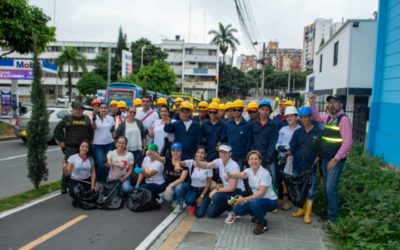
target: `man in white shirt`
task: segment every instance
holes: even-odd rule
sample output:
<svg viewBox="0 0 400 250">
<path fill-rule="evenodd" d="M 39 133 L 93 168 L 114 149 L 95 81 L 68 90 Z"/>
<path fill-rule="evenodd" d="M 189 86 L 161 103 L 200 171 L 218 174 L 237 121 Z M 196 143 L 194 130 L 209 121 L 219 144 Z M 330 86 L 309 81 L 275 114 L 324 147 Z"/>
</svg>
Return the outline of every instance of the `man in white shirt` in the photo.
<svg viewBox="0 0 400 250">
<path fill-rule="evenodd" d="M 149 96 L 144 96 L 142 99 L 142 106 L 141 108 L 137 108 L 136 118 L 142 122 L 144 126 L 147 131 L 152 127 L 155 121 L 159 119 L 159 115 L 158 114 L 155 110 L 150 108 L 151 102 L 151 97 Z M 151 138 L 147 136 L 147 142 L 148 144 L 153 142 L 153 138 Z"/>
</svg>

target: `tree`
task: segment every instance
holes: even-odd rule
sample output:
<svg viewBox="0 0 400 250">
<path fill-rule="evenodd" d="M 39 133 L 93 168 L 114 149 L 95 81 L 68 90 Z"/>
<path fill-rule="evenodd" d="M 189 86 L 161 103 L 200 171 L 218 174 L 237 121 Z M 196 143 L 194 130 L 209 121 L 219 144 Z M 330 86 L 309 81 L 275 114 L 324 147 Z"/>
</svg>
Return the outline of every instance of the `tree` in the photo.
<svg viewBox="0 0 400 250">
<path fill-rule="evenodd" d="M 67 66 L 68 86 L 69 103 L 70 101 L 71 103 L 72 91 L 72 74 L 71 69 L 78 73 L 78 71 L 80 67 L 85 73 L 87 70 L 86 65 L 87 61 L 84 55 L 83 55 L 77 51 L 76 47 L 66 47 L 63 51 L 61 55 L 56 59 L 56 63 L 58 67 L 58 74 L 60 78 L 61 79 L 64 72 L 64 66 Z"/>
<path fill-rule="evenodd" d="M 176 89 L 176 76 L 174 72 L 169 65 L 165 62 L 156 60 L 150 65 L 143 67 L 137 74 L 138 79 L 142 82 L 142 85 L 145 93 L 148 90 L 154 91 L 166 94 L 168 94 Z"/>
<path fill-rule="evenodd" d="M 79 91 L 81 95 L 87 95 L 96 94 L 98 89 L 105 89 L 107 86 L 107 82 L 100 76 L 93 72 L 88 72 L 90 73 L 85 73 L 82 78 L 78 81 L 76 86 Z"/>
<path fill-rule="evenodd" d="M 118 37 L 116 50 L 115 55 L 115 56 L 121 63 L 121 59 L 122 51 L 124 50 L 128 50 L 127 45 L 127 38 L 126 34 L 123 33 L 122 28 L 121 26 L 119 29 L 119 33 Z"/>
<path fill-rule="evenodd" d="M 27 0 L 4 0 L 0 2 L 0 11 L 1 15 L 0 22 L 0 46 L 8 49 L 8 51 L 0 55 L 0 58 L 15 51 L 19 53 L 24 54 L 34 51 L 34 43 L 33 39 L 35 36 L 35 49 L 37 53 L 44 51 L 47 46 L 48 42 L 55 40 L 55 28 L 47 26 L 47 22 L 51 19 L 43 13 L 42 10 L 34 6 L 29 6 Z"/>
<path fill-rule="evenodd" d="M 219 69 L 220 78 L 219 85 L 219 94 L 223 97 L 234 96 L 239 97 L 243 97 L 247 96 L 249 89 L 256 87 L 256 82 L 252 76 L 244 73 L 237 68 L 230 65 L 222 64 Z"/>
<path fill-rule="evenodd" d="M 42 180 L 47 180 L 48 172 L 46 160 L 47 140 L 47 136 L 49 132 L 49 124 L 48 119 L 49 117 L 46 106 L 45 90 L 41 82 L 42 72 L 39 60 L 38 59 L 38 54 L 34 51 L 33 66 L 33 80 L 32 85 L 31 100 L 33 104 L 32 109 L 32 115 L 27 127 L 27 136 L 28 158 L 27 162 L 28 166 L 28 176 L 36 189 L 38 188 Z"/>
<path fill-rule="evenodd" d="M 153 45 L 148 39 L 144 38 L 141 38 L 131 44 L 132 62 L 132 69 L 134 73 L 135 73 L 139 72 L 141 64 L 141 51 L 142 47 L 146 45 L 143 55 L 143 64 L 144 66 L 152 64 L 156 60 L 160 61 L 164 61 L 168 56 L 167 52 L 162 51 L 159 47 Z"/>
<path fill-rule="evenodd" d="M 93 72 L 100 76 L 104 79 L 107 79 L 108 75 L 107 76 L 108 58 L 108 52 L 106 49 L 98 54 L 97 55 L 94 60 L 94 68 Z M 117 79 L 113 76 L 116 76 L 116 74 L 111 68 L 111 81 L 115 81 Z"/>
<path fill-rule="evenodd" d="M 239 32 L 234 27 L 233 29 L 231 24 L 224 26 L 220 21 L 219 25 L 218 30 L 210 30 L 208 34 L 213 35 L 214 35 L 213 40 L 212 38 L 211 43 L 219 45 L 219 49 L 223 55 L 223 59 L 222 62 L 224 65 L 225 61 L 225 55 L 230 47 L 232 51 L 232 58 L 234 55 L 234 53 L 237 49 L 236 45 L 240 45 L 240 44 L 239 40 L 235 37 L 233 33 Z"/>
</svg>

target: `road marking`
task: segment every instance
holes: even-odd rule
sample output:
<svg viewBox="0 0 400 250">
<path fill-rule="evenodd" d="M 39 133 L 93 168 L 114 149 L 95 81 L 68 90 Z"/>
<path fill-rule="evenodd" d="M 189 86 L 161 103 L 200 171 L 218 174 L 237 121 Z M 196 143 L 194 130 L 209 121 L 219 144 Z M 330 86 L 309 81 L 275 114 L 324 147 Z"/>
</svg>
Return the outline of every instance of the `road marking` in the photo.
<svg viewBox="0 0 400 250">
<path fill-rule="evenodd" d="M 185 237 L 186 235 L 190 230 L 195 221 L 196 220 L 194 216 L 189 217 L 191 216 L 186 215 L 180 223 L 159 248 L 160 250 L 177 249 L 177 248 L 180 243 Z"/>
<path fill-rule="evenodd" d="M 72 226 L 77 223 L 87 218 L 89 216 L 85 215 L 81 215 L 71 220 L 55 229 L 46 234 L 31 242 L 27 244 L 20 248 L 18 249 L 21 250 L 29 250 L 39 245 L 58 234 Z"/>
<path fill-rule="evenodd" d="M 0 163 L 2 161 L 12 160 L 18 158 L 26 157 L 27 155 L 28 154 L 23 154 L 21 155 L 13 156 L 0 159 Z M 48 149 L 47 152 L 49 152 L 61 150 L 60 148 L 54 148 L 52 149 Z"/>
</svg>

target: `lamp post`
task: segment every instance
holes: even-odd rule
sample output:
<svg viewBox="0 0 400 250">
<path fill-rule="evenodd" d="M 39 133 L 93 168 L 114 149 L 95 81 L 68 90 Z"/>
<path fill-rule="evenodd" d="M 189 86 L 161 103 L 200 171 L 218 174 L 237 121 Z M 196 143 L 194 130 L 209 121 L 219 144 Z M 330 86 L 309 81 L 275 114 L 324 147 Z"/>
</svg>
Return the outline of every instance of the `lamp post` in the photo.
<svg viewBox="0 0 400 250">
<path fill-rule="evenodd" d="M 143 58 L 144 50 L 146 49 L 147 45 L 145 45 L 141 47 L 141 65 L 140 69 L 144 68 L 143 67 Z"/>
</svg>

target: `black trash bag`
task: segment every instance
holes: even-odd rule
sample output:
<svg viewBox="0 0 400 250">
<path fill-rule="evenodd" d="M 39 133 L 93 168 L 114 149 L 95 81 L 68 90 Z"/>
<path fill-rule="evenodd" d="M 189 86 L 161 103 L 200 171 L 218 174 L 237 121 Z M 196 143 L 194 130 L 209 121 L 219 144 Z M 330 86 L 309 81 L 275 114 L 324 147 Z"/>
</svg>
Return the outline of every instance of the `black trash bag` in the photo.
<svg viewBox="0 0 400 250">
<path fill-rule="evenodd" d="M 97 208 L 97 192 L 93 191 L 89 189 L 85 189 L 84 185 L 82 183 L 76 182 L 72 189 L 71 197 L 73 198 L 73 205 L 76 207 L 86 210 L 94 209 Z"/>
<path fill-rule="evenodd" d="M 152 194 L 150 190 L 145 189 L 141 189 L 139 190 L 135 190 L 129 193 L 128 198 L 128 207 L 131 211 L 138 212 L 142 212 L 161 208 L 161 206 L 153 197 L 152 199 Z"/>
<path fill-rule="evenodd" d="M 164 140 L 164 145 L 162 149 L 161 148 L 161 152 L 160 155 L 166 157 L 171 157 L 171 154 L 170 147 L 172 144 L 172 142 L 170 142 L 168 137 L 165 137 Z"/>
<path fill-rule="evenodd" d="M 287 184 L 289 198 L 296 207 L 302 208 L 304 205 L 307 196 L 308 190 L 311 184 L 311 175 L 312 173 L 315 169 L 315 167 L 312 167 L 300 175 L 299 176 L 285 175 L 285 179 Z"/>
<path fill-rule="evenodd" d="M 99 192 L 97 200 L 97 207 L 101 209 L 110 210 L 114 210 L 119 209 L 121 208 L 123 204 L 123 200 L 121 190 L 120 192 L 121 186 L 121 181 L 119 180 L 115 180 L 101 184 L 98 185 L 98 192 Z"/>
</svg>

